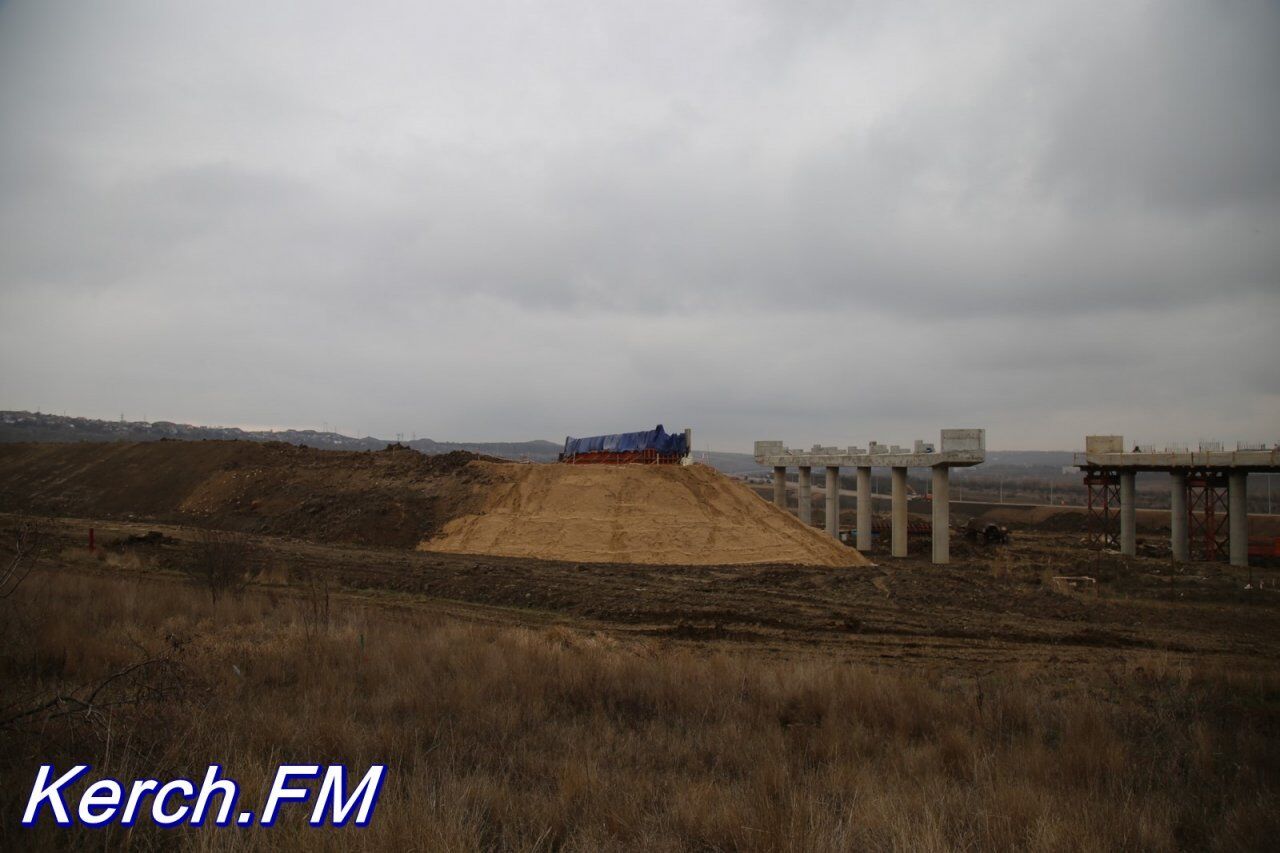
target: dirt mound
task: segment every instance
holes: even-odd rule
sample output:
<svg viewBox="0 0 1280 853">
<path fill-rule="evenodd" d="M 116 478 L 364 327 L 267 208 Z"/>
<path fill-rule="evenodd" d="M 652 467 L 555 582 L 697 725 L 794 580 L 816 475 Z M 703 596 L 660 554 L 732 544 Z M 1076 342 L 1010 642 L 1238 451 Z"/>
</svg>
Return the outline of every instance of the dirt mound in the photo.
<svg viewBox="0 0 1280 853">
<path fill-rule="evenodd" d="M 104 519 L 145 518 L 169 522 L 328 541 L 410 548 L 437 531 L 444 522 L 467 509 L 472 492 L 467 464 L 482 457 L 459 451 L 432 457 L 395 444 L 380 452 L 327 451 L 285 444 L 236 441 L 162 441 L 139 443 L 25 444 L 0 445 L 0 511 Z"/>
<path fill-rule="evenodd" d="M 992 523 L 1009 527 L 1013 529 L 1028 529 L 1059 532 L 1084 531 L 1087 522 L 1087 518 L 1082 508 L 1072 507 L 1037 506 L 1023 506 L 1013 505 L 990 508 L 976 517 L 973 522 L 981 524 Z"/>
<path fill-rule="evenodd" d="M 684 565 L 729 565 L 779 563 L 830 566 L 859 566 L 867 562 L 857 551 L 835 541 L 760 498 L 749 489 L 704 466 L 523 465 L 497 463 L 472 465 L 480 477 L 474 512 L 449 521 L 438 536 L 422 543 L 420 550 L 496 555 L 565 561 Z"/>
</svg>

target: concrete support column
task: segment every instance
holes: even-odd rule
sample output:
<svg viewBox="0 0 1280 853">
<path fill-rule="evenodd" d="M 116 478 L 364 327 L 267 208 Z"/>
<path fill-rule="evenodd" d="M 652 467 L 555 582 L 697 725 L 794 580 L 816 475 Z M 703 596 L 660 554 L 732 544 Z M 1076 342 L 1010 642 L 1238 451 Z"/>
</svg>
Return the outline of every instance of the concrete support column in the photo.
<svg viewBox="0 0 1280 853">
<path fill-rule="evenodd" d="M 906 492 L 907 480 L 907 469 L 903 467 L 892 467 L 891 472 L 891 554 L 895 557 L 906 557 L 908 552 L 907 534 L 908 530 L 907 496 Z"/>
<path fill-rule="evenodd" d="M 1136 473 L 1132 471 L 1120 471 L 1120 550 L 1123 555 L 1136 556 L 1136 507 L 1135 503 L 1136 483 Z"/>
<path fill-rule="evenodd" d="M 1170 521 L 1172 558 L 1178 562 L 1188 562 L 1190 558 L 1188 532 L 1187 493 L 1187 475 L 1185 471 L 1172 471 L 1171 476 L 1171 512 Z"/>
<path fill-rule="evenodd" d="M 945 466 L 937 466 L 932 469 L 932 524 L 931 528 L 932 560 L 933 564 L 945 564 L 949 562 L 949 468 Z"/>
<path fill-rule="evenodd" d="M 872 504 L 871 467 L 857 467 L 857 537 L 856 548 L 862 552 L 870 552 L 872 548 Z"/>
<path fill-rule="evenodd" d="M 1229 555 L 1230 564 L 1234 566 L 1248 566 L 1248 516 L 1246 495 L 1247 481 L 1247 473 L 1242 471 L 1232 471 L 1228 476 Z"/>
<path fill-rule="evenodd" d="M 827 466 L 826 471 L 826 482 L 825 525 L 826 532 L 834 538 L 839 538 L 839 508 L 840 504 L 839 487 L 839 466 Z"/>
<path fill-rule="evenodd" d="M 787 508 L 786 487 L 786 472 L 787 470 L 785 466 L 775 466 L 773 470 L 773 501 L 776 506 L 785 510 Z"/>
<path fill-rule="evenodd" d="M 798 518 L 807 525 L 812 523 L 811 469 L 811 467 L 802 465 L 799 469 L 798 484 L 798 496 L 799 500 L 798 511 Z"/>
</svg>

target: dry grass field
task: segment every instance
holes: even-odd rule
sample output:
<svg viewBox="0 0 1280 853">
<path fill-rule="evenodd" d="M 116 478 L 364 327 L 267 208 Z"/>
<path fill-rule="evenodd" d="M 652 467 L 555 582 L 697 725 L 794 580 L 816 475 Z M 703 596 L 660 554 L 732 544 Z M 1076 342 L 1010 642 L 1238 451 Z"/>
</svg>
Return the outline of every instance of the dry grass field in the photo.
<svg viewBox="0 0 1280 853">
<path fill-rule="evenodd" d="M 7 849 L 107 849 L 734 850 L 1084 850 L 1265 849 L 1274 838 L 1280 806 L 1280 677 L 1273 667 L 1247 671 L 1176 663 L 1166 654 L 1147 652 L 1064 679 L 1035 665 L 980 677 L 924 677 L 836 661 L 620 639 L 592 630 L 479 626 L 429 612 L 382 606 L 336 593 L 327 626 L 313 587 L 297 579 L 218 598 L 176 578 L 140 572 L 93 569 L 71 560 L 41 568 L 3 606 L 3 731 L 0 847 Z M 40 761 L 92 763 L 96 773 L 121 778 L 191 775 L 218 761 L 258 799 L 281 761 L 387 763 L 391 772 L 371 827 L 313 831 L 297 820 L 268 829 L 23 830 L 16 819 Z M 109 676 L 146 661 L 100 691 L 90 712 L 66 701 L 16 721 L 9 718 L 56 696 L 84 697 Z"/>
</svg>

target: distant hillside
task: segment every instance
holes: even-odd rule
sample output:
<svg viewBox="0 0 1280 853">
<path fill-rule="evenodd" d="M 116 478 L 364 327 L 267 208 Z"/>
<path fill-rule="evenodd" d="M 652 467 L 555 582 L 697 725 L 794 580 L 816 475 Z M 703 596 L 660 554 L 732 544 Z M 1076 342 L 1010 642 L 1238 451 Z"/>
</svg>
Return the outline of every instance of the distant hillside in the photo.
<svg viewBox="0 0 1280 853">
<path fill-rule="evenodd" d="M 1059 469 L 1073 464 L 1073 451 L 993 451 L 989 450 L 983 467 L 994 468 L 1005 466 L 1022 468 L 1029 467 L 1055 468 Z"/>
<path fill-rule="evenodd" d="M 460 450 L 515 460 L 523 460 L 539 462 L 555 462 L 563 445 L 545 440 L 536 440 L 520 442 L 474 442 L 470 443 L 448 442 L 438 442 L 428 439 L 419 439 L 403 443 L 430 456 Z"/>
<path fill-rule="evenodd" d="M 169 422 L 109 421 L 25 411 L 1 411 L 0 416 L 0 443 L 25 442 L 88 442 L 222 439 L 227 440 L 276 441 L 328 450 L 381 450 L 393 440 L 369 436 L 358 438 L 331 432 L 310 430 L 248 431 L 233 427 L 199 426 Z M 562 445 L 556 442 L 541 440 L 514 442 L 442 442 L 429 439 L 418 439 L 402 443 L 425 454 L 437 455 L 459 450 L 516 460 L 555 462 Z M 1070 451 L 988 451 L 986 463 L 968 471 L 969 475 L 979 477 L 1011 475 L 1044 476 L 1061 475 L 1061 468 L 1072 463 Z M 695 450 L 694 457 L 727 474 L 760 476 L 770 472 L 758 465 L 751 454 Z"/>
<path fill-rule="evenodd" d="M 27 442 L 140 442 L 162 440 L 242 440 L 259 442 L 276 441 L 328 450 L 379 450 L 385 448 L 392 440 L 368 436 L 357 438 L 330 432 L 307 430 L 250 431 L 232 427 L 199 426 L 169 422 L 111 421 L 20 411 L 2 411 L 0 415 L 0 443 Z M 561 445 L 548 441 L 506 442 L 439 442 L 429 439 L 418 439 L 403 443 L 429 456 L 460 450 L 518 460 L 555 461 Z"/>
<path fill-rule="evenodd" d="M 694 450 L 694 459 L 699 462 L 704 462 L 723 473 L 733 475 L 761 475 L 770 471 L 756 463 L 752 454 L 741 453 Z"/>
</svg>

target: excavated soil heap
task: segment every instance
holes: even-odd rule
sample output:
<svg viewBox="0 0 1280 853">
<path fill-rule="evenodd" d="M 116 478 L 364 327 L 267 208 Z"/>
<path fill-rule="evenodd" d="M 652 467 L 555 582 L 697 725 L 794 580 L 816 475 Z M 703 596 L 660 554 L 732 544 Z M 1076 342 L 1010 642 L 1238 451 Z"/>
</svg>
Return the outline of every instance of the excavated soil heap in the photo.
<svg viewBox="0 0 1280 853">
<path fill-rule="evenodd" d="M 705 466 L 635 465 L 537 465 L 474 462 L 467 467 L 478 472 L 474 511 L 447 522 L 438 535 L 420 543 L 420 550 L 519 557 L 563 561 L 682 565 L 727 565 L 783 563 L 840 567 L 867 565 L 860 554 L 767 502 L 742 485 Z"/>
<path fill-rule="evenodd" d="M 237 441 L 158 441 L 141 443 L 0 444 L 0 512 L 102 519 L 139 519 L 351 544 L 412 548 L 456 515 L 469 510 L 473 491 L 468 463 L 481 457 L 463 451 L 432 457 L 398 446 L 375 452 L 331 451 L 284 444 Z"/>
</svg>

